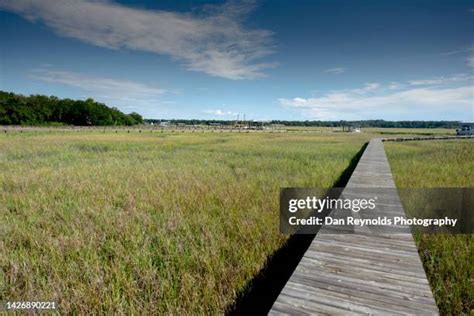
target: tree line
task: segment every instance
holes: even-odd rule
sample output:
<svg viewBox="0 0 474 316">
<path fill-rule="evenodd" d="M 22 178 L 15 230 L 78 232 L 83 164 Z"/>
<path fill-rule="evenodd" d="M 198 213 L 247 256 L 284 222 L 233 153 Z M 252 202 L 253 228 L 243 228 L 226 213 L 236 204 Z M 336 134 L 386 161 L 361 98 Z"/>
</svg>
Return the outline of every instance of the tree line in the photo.
<svg viewBox="0 0 474 316">
<path fill-rule="evenodd" d="M 338 121 L 322 121 L 318 120 L 310 121 L 311 120 L 301 121 L 272 120 L 263 122 L 265 125 L 272 124 L 278 124 L 288 126 L 324 127 L 336 127 L 349 126 L 368 127 L 391 128 L 455 128 L 459 127 L 460 121 L 396 121 L 374 120 L 346 121 L 342 120 Z M 165 121 L 175 125 L 180 123 L 188 125 L 209 125 L 220 124 L 226 126 L 235 125 L 233 124 L 238 123 L 234 120 L 221 120 L 175 119 L 167 120 L 161 119 L 144 119 L 145 123 L 152 123 L 156 124 Z M 240 124 L 246 123 L 255 124 L 256 122 L 252 121 L 242 122 L 244 121 L 239 121 Z"/>
<path fill-rule="evenodd" d="M 102 103 L 97 102 L 90 98 L 83 100 L 61 99 L 55 96 L 35 95 L 26 96 L 9 92 L 0 91 L 0 125 L 65 125 L 88 126 L 130 125 L 132 125 L 144 123 L 141 115 L 134 112 L 126 114 L 114 107 L 111 108 Z"/>
<path fill-rule="evenodd" d="M 342 120 L 338 121 L 284 121 L 276 120 L 272 123 L 278 124 L 282 124 L 288 126 L 302 126 L 325 127 L 355 126 L 364 127 L 393 128 L 455 128 L 459 127 L 460 121 L 396 121 L 374 120 L 369 120 L 347 121 Z"/>
</svg>

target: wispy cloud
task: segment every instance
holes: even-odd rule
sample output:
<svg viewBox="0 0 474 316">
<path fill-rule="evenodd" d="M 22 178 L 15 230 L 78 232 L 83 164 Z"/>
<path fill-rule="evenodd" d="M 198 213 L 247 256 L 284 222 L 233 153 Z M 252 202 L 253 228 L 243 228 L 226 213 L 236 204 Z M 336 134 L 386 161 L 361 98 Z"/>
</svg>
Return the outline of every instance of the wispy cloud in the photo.
<svg viewBox="0 0 474 316">
<path fill-rule="evenodd" d="M 366 94 L 372 92 L 376 90 L 380 87 L 380 84 L 375 82 L 365 83 L 364 87 L 356 89 L 351 90 L 352 93 L 357 94 L 362 94 L 360 95 Z"/>
<path fill-rule="evenodd" d="M 431 84 L 424 80 L 423 86 L 411 83 L 405 84 L 396 83 L 396 88 L 392 82 L 385 85 L 375 83 L 366 84 L 363 88 L 331 91 L 319 97 L 308 98 L 296 97 L 291 99 L 281 98 L 278 102 L 285 107 L 300 110 L 309 118 L 326 120 L 355 119 L 375 119 L 379 118 L 394 119 L 411 119 L 415 118 L 434 119 L 445 117 L 448 111 L 450 117 L 458 119 L 473 120 L 474 85 L 470 84 L 456 87 L 449 86 L 447 81 L 440 81 L 433 78 Z M 422 80 L 415 82 L 421 84 Z"/>
<path fill-rule="evenodd" d="M 165 93 L 165 90 L 154 86 L 134 81 L 92 76 L 73 72 L 48 68 L 38 68 L 31 71 L 29 77 L 33 79 L 50 83 L 61 84 L 79 89 L 87 95 L 95 98 L 112 106 L 119 105 L 125 107 L 149 105 L 158 102 L 158 98 Z"/>
<path fill-rule="evenodd" d="M 0 0 L 0 9 L 14 12 L 33 22 L 40 21 L 44 23 L 59 35 L 77 39 L 97 46 L 115 49 L 123 48 L 167 55 L 183 62 L 187 69 L 229 79 L 246 79 L 262 77 L 264 69 L 275 66 L 275 64 L 260 62 L 261 58 L 272 53 L 272 33 L 267 30 L 244 28 L 243 21 L 246 16 L 256 6 L 253 0 L 242 1 L 232 0 L 220 6 L 206 6 L 198 13 L 183 13 L 155 10 L 148 10 L 129 7 L 106 0 Z"/>
<path fill-rule="evenodd" d="M 470 67 L 474 67 L 474 54 L 472 54 L 467 58 L 467 62 Z"/>
<path fill-rule="evenodd" d="M 335 68 L 331 68 L 324 71 L 325 73 L 334 74 L 341 74 L 345 72 L 347 70 L 343 67 L 337 67 Z"/>
<path fill-rule="evenodd" d="M 396 90 L 400 89 L 404 87 L 404 85 L 398 82 L 390 82 L 387 86 L 388 89 L 391 90 Z"/>
<path fill-rule="evenodd" d="M 442 76 L 428 79 L 424 79 L 416 80 L 409 81 L 409 84 L 414 86 L 427 85 L 437 85 L 466 81 L 472 81 L 474 78 L 474 76 L 466 74 L 454 74 L 456 75 L 448 76 Z"/>
<path fill-rule="evenodd" d="M 209 110 L 204 110 L 203 113 L 208 115 L 215 116 L 227 117 L 231 116 L 235 116 L 239 113 L 229 111 L 225 111 L 220 109 L 213 109 Z"/>
<path fill-rule="evenodd" d="M 467 58 L 467 65 L 470 67 L 474 67 L 474 44 L 471 44 L 471 47 L 469 49 L 470 53 L 468 57 Z M 474 12 L 474 9 L 472 9 L 472 12 Z"/>
<path fill-rule="evenodd" d="M 472 46 L 466 48 L 455 50 L 443 52 L 438 55 L 444 56 L 459 55 L 457 54 L 467 55 L 466 61 L 468 66 L 470 67 L 474 67 L 474 45 L 470 45 Z"/>
<path fill-rule="evenodd" d="M 444 56 L 449 56 L 454 55 L 461 54 L 469 52 L 474 51 L 474 47 L 467 47 L 469 48 L 465 48 L 456 50 L 447 51 L 439 53 L 439 55 Z"/>
</svg>

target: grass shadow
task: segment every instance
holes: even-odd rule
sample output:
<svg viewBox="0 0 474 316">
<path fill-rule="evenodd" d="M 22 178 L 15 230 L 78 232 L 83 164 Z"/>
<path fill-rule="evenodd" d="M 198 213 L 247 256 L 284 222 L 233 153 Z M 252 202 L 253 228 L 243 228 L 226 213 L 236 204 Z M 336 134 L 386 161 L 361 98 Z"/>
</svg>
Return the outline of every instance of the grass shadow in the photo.
<svg viewBox="0 0 474 316">
<path fill-rule="evenodd" d="M 265 266 L 246 286 L 237 296 L 236 302 L 226 307 L 225 315 L 267 315 L 273 304 L 295 269 L 314 238 L 317 234 L 293 234 L 282 247 L 274 252 L 269 258 Z M 344 171 L 335 183 L 334 187 L 345 187 L 362 155 L 367 146 L 367 142 L 352 159 L 349 165 Z"/>
</svg>

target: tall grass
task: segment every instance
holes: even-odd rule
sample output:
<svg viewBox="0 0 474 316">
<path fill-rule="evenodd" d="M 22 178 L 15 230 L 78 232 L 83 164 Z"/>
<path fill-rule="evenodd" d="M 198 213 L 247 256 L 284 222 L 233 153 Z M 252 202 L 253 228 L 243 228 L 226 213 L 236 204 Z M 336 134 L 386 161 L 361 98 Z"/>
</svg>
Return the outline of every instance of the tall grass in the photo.
<svg viewBox="0 0 474 316">
<path fill-rule="evenodd" d="M 474 142 L 470 140 L 385 143 L 385 147 L 390 163 L 395 182 L 399 187 L 410 188 L 451 187 L 474 187 L 474 181 Z M 444 315 L 474 314 L 474 237 L 470 235 L 427 235 L 415 234 L 415 238 L 418 245 L 419 252 L 440 312 Z"/>
<path fill-rule="evenodd" d="M 264 265 L 268 256 L 281 246 L 285 239 L 278 231 L 278 188 L 286 186 L 331 187 L 366 140 L 364 135 L 262 134 L 150 134 L 102 133 L 97 131 L 73 133 L 23 133 L 0 135 L 0 283 L 0 301 L 27 300 L 55 300 L 63 313 L 161 313 L 188 314 L 219 313 L 234 300 L 236 295 Z"/>
</svg>

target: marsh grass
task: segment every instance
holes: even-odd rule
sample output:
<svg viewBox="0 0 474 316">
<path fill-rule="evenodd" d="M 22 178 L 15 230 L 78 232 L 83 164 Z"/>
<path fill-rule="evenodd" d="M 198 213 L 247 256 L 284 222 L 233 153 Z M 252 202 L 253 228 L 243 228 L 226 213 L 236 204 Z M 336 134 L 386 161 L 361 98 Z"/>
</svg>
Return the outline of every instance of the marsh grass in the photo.
<svg viewBox="0 0 474 316">
<path fill-rule="evenodd" d="M 474 140 L 445 140 L 439 141 L 385 143 L 385 147 L 395 181 L 398 187 L 409 188 L 454 187 L 473 187 L 474 171 Z M 474 237 L 470 235 L 429 235 L 415 234 L 415 239 L 434 295 L 441 314 L 446 315 L 472 314 L 474 310 Z"/>
<path fill-rule="evenodd" d="M 373 133 L 377 133 L 383 136 L 383 137 L 400 136 L 406 137 L 413 136 L 425 137 L 428 136 L 452 136 L 456 135 L 456 129 L 438 128 L 434 128 L 430 129 L 424 128 L 364 128 L 363 131 Z"/>
<path fill-rule="evenodd" d="M 268 257 L 284 243 L 286 237 L 278 233 L 278 197 L 280 187 L 290 186 L 313 187 L 331 187 L 366 141 L 367 136 L 307 134 L 179 134 L 175 133 L 135 134 L 122 132 L 115 134 L 93 131 L 72 133 L 34 132 L 0 135 L 0 300 L 53 300 L 59 303 L 60 311 L 65 313 L 208 314 L 222 313 L 241 290 L 264 265 Z"/>
</svg>

